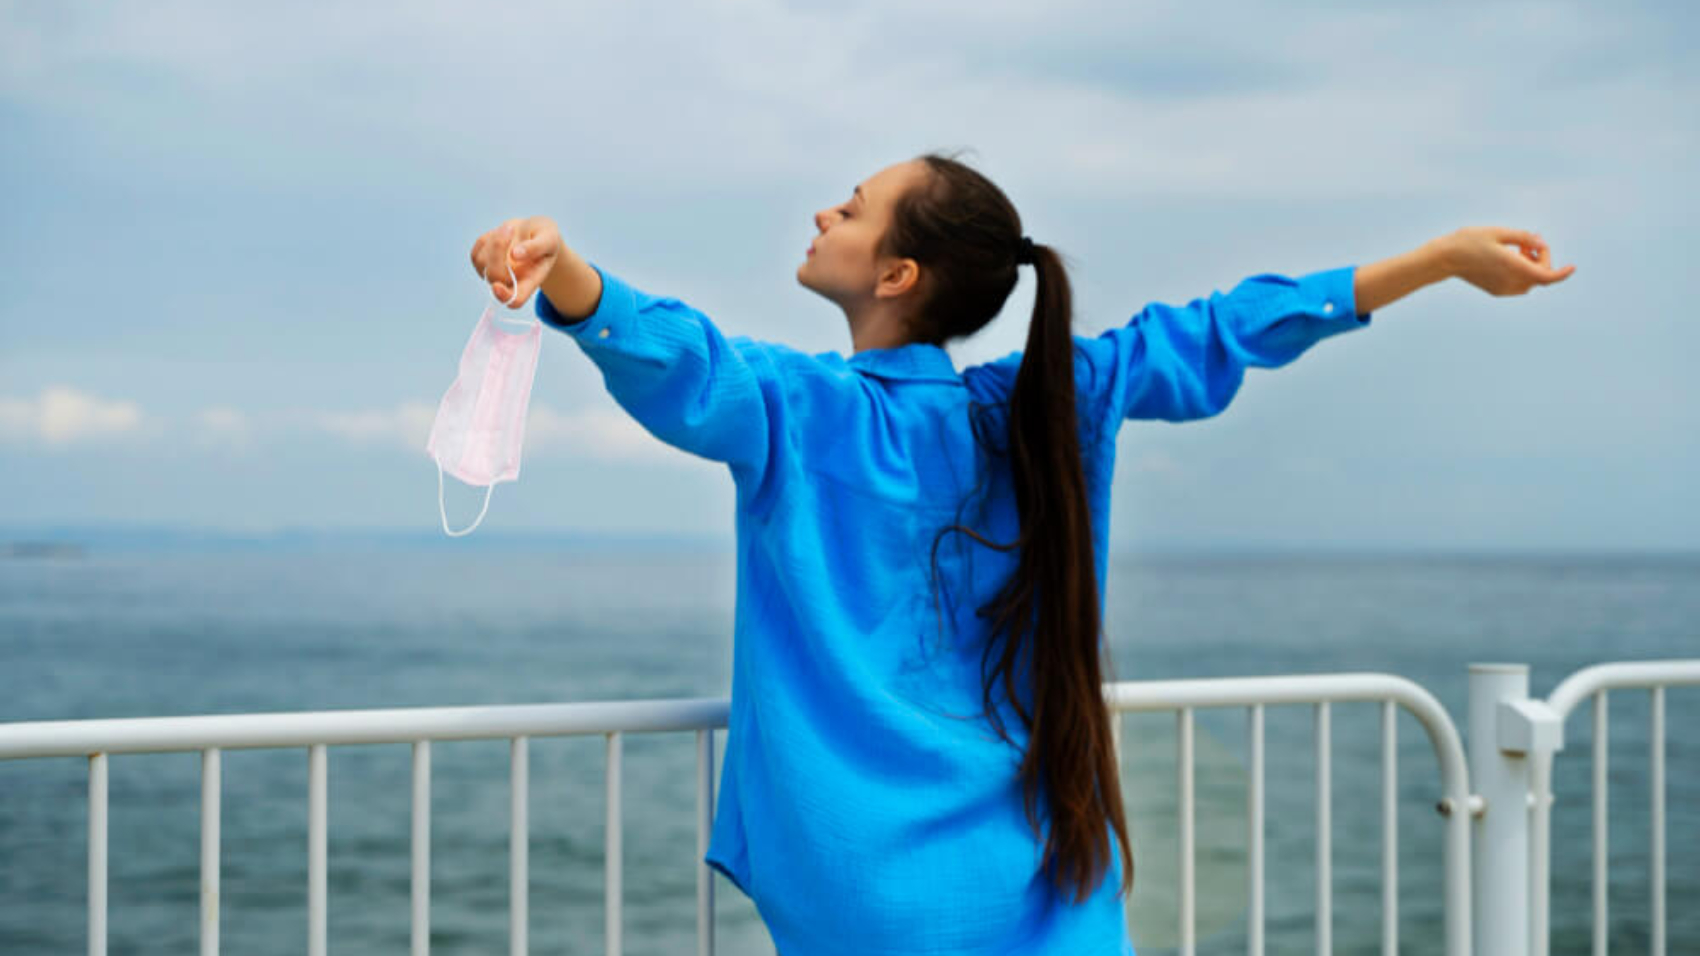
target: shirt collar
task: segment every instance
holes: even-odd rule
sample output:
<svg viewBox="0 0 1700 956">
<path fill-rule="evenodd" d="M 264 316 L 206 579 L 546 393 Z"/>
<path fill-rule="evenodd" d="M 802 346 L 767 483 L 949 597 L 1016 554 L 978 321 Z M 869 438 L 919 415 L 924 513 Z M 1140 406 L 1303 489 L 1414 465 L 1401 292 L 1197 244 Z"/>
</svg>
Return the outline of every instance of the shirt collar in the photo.
<svg viewBox="0 0 1700 956">
<path fill-rule="evenodd" d="M 960 383 L 961 379 L 945 349 L 938 345 L 917 342 L 896 347 L 868 349 L 853 353 L 846 360 L 848 365 L 864 373 L 882 378 Z"/>
</svg>

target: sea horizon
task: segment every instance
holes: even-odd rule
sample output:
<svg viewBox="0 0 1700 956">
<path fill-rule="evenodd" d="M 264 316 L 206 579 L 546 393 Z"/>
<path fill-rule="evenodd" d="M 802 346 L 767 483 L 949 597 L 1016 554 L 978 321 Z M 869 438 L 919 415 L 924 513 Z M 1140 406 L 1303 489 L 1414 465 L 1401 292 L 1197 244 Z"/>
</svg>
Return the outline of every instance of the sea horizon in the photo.
<svg viewBox="0 0 1700 956">
<path fill-rule="evenodd" d="M 70 546 L 107 552 L 237 550 L 291 551 L 355 544 L 379 548 L 434 547 L 465 550 L 532 548 L 558 550 L 603 549 L 731 554 L 735 548 L 733 533 L 690 534 L 625 531 L 612 532 L 564 528 L 528 530 L 480 530 L 464 537 L 450 538 L 437 527 L 321 527 L 298 525 L 252 528 L 116 522 L 45 522 L 41 523 L 0 523 L 0 560 L 10 556 L 14 548 L 43 545 Z M 1258 558 L 1277 557 L 1437 559 L 1613 559 L 1700 560 L 1700 547 L 1576 546 L 1552 547 L 1540 546 L 1238 541 L 1215 540 L 1198 543 L 1163 541 L 1111 546 L 1110 555 L 1120 558 Z"/>
</svg>

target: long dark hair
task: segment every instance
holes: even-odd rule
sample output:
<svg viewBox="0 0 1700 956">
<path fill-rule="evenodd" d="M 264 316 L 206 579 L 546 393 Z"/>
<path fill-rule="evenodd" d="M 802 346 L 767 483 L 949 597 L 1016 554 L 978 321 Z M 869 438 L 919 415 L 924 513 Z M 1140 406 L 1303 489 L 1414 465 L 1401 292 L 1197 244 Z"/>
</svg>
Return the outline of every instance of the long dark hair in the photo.
<svg viewBox="0 0 1700 956">
<path fill-rule="evenodd" d="M 1030 734 L 1019 770 L 1028 822 L 1039 832 L 1036 802 L 1041 786 L 1049 800 L 1052 824 L 1040 864 L 1060 891 L 1082 901 L 1098 886 L 1111 860 L 1106 821 L 1115 828 L 1123 864 L 1122 894 L 1132 889 L 1133 865 L 1108 711 L 1104 700 L 1100 608 L 1095 572 L 1094 546 L 1077 424 L 1071 286 L 1061 257 L 1052 247 L 1035 243 L 1036 295 L 1027 341 L 1009 399 L 1007 449 L 1021 528 L 1016 541 L 999 545 L 958 522 L 940 530 L 932 548 L 936 576 L 937 545 L 947 532 L 959 531 L 1000 552 L 1020 548 L 1017 568 L 994 598 L 975 613 L 992 621 L 992 635 L 982 656 L 983 703 L 1002 740 L 1011 741 L 992 699 L 998 683 Z M 937 344 L 975 332 L 996 316 L 1017 283 L 1021 219 L 1006 195 L 983 175 L 952 157 L 929 152 L 920 156 L 928 175 L 894 202 L 892 223 L 880 242 L 880 255 L 913 258 L 924 267 L 918 305 L 909 327 L 910 340 Z M 1017 664 L 1026 654 L 1032 678 L 1032 710 L 1024 706 L 1016 689 Z M 977 417 L 975 435 L 984 442 Z"/>
</svg>

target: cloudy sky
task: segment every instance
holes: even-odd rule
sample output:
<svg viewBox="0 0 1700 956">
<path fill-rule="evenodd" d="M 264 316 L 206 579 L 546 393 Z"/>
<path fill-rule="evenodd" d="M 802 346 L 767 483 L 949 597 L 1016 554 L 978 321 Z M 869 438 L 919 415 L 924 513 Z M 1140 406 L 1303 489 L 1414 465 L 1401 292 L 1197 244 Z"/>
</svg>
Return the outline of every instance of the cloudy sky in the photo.
<svg viewBox="0 0 1700 956">
<path fill-rule="evenodd" d="M 1115 548 L 1212 546 L 1593 549 L 1700 547 L 1699 317 L 1686 300 L 1700 135 L 1700 17 L 1685 3 L 1526 3 L 776 3 L 0 4 L 0 533 L 53 524 L 163 525 L 205 529 L 436 529 L 436 468 L 423 449 L 431 420 L 486 296 L 466 257 L 474 238 L 511 216 L 550 215 L 578 252 L 641 288 L 695 304 L 723 329 L 814 351 L 851 350 L 842 313 L 795 282 L 817 211 L 884 166 L 932 149 L 958 150 L 1010 193 L 1032 234 L 1073 258 L 1079 335 L 1123 324 L 1148 301 L 1183 302 L 1262 271 L 1291 274 L 1382 259 L 1467 224 L 1538 230 L 1574 277 L 1523 297 L 1493 298 L 1456 279 L 1420 291 L 1279 370 L 1255 369 L 1221 417 L 1192 423 L 1130 422 L 1123 429 L 1112 522 Z M 731 535 L 733 490 L 725 468 L 662 445 L 625 417 L 573 340 L 546 329 L 519 482 L 499 486 L 482 530 Z M 1033 296 L 1026 272 L 1000 319 L 951 352 L 959 368 L 1021 348 Z M 482 494 L 449 480 L 451 520 L 475 516 Z"/>
</svg>

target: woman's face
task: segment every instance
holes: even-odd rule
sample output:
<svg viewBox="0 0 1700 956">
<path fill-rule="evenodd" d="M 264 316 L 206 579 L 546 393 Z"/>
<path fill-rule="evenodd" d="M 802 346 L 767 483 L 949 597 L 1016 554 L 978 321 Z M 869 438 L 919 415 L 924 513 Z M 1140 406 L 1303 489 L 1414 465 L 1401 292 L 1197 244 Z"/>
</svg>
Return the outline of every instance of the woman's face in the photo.
<svg viewBox="0 0 1700 956">
<path fill-rule="evenodd" d="M 871 300 L 904 295 L 918 275 L 918 265 L 911 259 L 888 259 L 876 262 L 876 247 L 887 226 L 891 205 L 924 173 L 921 161 L 910 161 L 887 167 L 855 186 L 843 202 L 814 214 L 817 233 L 796 273 L 799 283 L 852 311 L 867 305 Z"/>
</svg>

